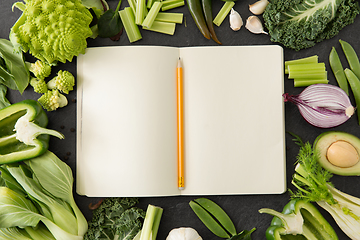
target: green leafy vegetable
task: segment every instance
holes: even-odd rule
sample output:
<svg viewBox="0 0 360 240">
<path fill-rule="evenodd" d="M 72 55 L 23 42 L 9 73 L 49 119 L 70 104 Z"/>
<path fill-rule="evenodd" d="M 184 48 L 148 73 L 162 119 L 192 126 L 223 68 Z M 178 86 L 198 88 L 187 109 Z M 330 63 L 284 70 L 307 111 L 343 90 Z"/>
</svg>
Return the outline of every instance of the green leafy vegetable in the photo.
<svg viewBox="0 0 360 240">
<path fill-rule="evenodd" d="M 89 227 L 87 232 L 84 237 L 84 240 L 114 240 L 112 239 L 124 240 L 133 239 L 140 231 L 142 227 L 142 222 L 145 216 L 145 212 L 141 209 L 134 206 L 138 203 L 138 198 L 105 198 L 98 208 L 93 211 L 92 219 L 89 223 Z"/>
<path fill-rule="evenodd" d="M 4 85 L 0 84 L 0 109 L 2 109 L 10 105 L 11 105 L 11 104 L 7 98 L 6 99 L 7 87 Z"/>
<path fill-rule="evenodd" d="M 119 15 L 119 11 L 121 3 L 121 0 L 120 0 L 115 11 L 111 9 L 105 11 L 105 13 L 101 15 L 98 21 L 98 33 L 100 37 L 106 38 L 110 38 L 115 36 L 119 34 L 123 28 L 123 25 Z"/>
<path fill-rule="evenodd" d="M 271 41 L 280 43 L 289 48 L 297 50 L 312 47 L 317 43 L 333 37 L 338 34 L 341 29 L 353 22 L 355 18 L 359 13 L 359 3 L 355 0 L 273 0 L 268 5 L 263 14 L 265 25 L 271 38 Z"/>
</svg>

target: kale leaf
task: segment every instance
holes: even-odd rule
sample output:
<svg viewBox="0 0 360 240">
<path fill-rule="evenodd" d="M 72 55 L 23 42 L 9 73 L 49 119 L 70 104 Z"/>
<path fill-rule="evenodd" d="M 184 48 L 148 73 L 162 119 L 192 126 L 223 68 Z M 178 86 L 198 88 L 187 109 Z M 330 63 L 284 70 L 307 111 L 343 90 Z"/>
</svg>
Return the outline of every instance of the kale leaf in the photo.
<svg viewBox="0 0 360 240">
<path fill-rule="evenodd" d="M 360 12 L 359 3 L 355 0 L 273 0 L 268 5 L 263 15 L 265 27 L 267 28 L 272 41 L 281 43 L 286 47 L 296 50 L 299 50 L 311 47 L 317 43 L 333 37 L 338 34 L 341 29 L 353 22 L 355 18 Z"/>
</svg>

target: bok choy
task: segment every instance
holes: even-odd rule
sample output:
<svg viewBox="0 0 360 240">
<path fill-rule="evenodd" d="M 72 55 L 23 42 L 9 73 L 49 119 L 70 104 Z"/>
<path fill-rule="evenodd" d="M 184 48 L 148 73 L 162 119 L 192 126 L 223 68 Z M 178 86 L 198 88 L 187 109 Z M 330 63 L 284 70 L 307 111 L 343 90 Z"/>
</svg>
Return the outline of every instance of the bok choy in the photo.
<svg viewBox="0 0 360 240">
<path fill-rule="evenodd" d="M 297 157 L 297 161 L 298 161 L 293 178 L 292 184 L 297 188 L 297 192 L 292 192 L 293 197 L 315 202 L 324 209 L 329 212 L 343 232 L 352 239 L 358 239 L 360 234 L 360 199 L 342 192 L 336 189 L 329 180 L 333 174 L 323 168 L 318 164 L 319 155 L 309 142 L 305 143 L 301 141 L 297 141 L 301 148 Z"/>
<path fill-rule="evenodd" d="M 32 239 L 81 240 L 88 228 L 87 221 L 77 206 L 72 195 L 73 177 L 70 167 L 59 159 L 56 155 L 48 150 L 45 154 L 23 162 L 26 164 L 17 163 L 0 166 L 2 183 L 0 190 L 0 235 L 1 239 Z"/>
</svg>

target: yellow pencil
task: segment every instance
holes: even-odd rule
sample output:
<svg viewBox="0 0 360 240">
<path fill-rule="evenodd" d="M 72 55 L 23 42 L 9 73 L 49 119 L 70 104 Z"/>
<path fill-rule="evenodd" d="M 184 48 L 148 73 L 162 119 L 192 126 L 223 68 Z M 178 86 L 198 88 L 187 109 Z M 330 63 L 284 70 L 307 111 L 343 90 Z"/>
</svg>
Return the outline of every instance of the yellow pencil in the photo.
<svg viewBox="0 0 360 240">
<path fill-rule="evenodd" d="M 178 185 L 179 189 L 184 189 L 185 185 L 184 178 L 184 139 L 183 118 L 183 71 L 180 58 L 179 58 L 178 62 L 177 71 L 177 122 L 178 150 Z"/>
</svg>

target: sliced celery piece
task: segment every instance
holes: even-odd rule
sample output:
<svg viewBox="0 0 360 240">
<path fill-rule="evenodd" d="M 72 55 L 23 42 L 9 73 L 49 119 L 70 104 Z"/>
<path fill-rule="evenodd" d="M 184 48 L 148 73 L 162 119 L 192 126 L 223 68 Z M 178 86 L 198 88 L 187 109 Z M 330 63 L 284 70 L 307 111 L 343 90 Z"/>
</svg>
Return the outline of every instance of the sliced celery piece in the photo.
<svg viewBox="0 0 360 240">
<path fill-rule="evenodd" d="M 325 65 L 325 63 L 321 62 L 322 63 L 318 63 L 302 64 L 297 64 L 289 65 L 288 68 L 289 74 L 292 71 L 305 71 L 303 72 L 310 71 L 324 71 L 326 70 Z"/>
<path fill-rule="evenodd" d="M 140 240 L 155 240 L 157 236 L 159 226 L 163 210 L 162 208 L 155 206 L 149 204 L 147 209 L 146 214 L 141 231 Z"/>
<path fill-rule="evenodd" d="M 157 21 L 155 20 L 150 28 L 143 27 L 143 29 L 153 31 L 170 35 L 173 35 L 175 31 L 176 24 L 174 23 L 165 22 Z"/>
<path fill-rule="evenodd" d="M 231 1 L 226 1 L 223 5 L 219 12 L 217 14 L 213 21 L 214 24 L 218 26 L 220 26 L 222 22 L 223 22 L 225 18 L 229 13 L 231 9 L 235 4 L 235 2 Z"/>
<path fill-rule="evenodd" d="M 134 42 L 140 40 L 142 37 L 140 31 L 138 27 L 135 23 L 135 18 L 132 10 L 131 7 L 125 7 L 123 10 L 119 11 L 119 14 L 124 26 L 125 30 L 126 33 L 130 42 Z"/>
<path fill-rule="evenodd" d="M 161 8 L 162 4 L 162 2 L 157 1 L 155 2 L 154 2 L 148 13 L 145 18 L 142 24 L 143 27 L 150 28 L 152 25 L 155 19 Z"/>
<path fill-rule="evenodd" d="M 326 79 L 294 79 L 294 87 L 304 87 L 309 86 L 313 84 L 327 84 L 328 82 L 328 80 Z"/>
<path fill-rule="evenodd" d="M 171 9 L 185 5 L 185 1 L 183 0 L 165 0 L 161 2 L 163 3 L 162 8 L 161 10 L 163 11 L 166 11 Z"/>
<path fill-rule="evenodd" d="M 183 21 L 183 13 L 175 13 L 163 12 L 159 12 L 156 17 L 155 20 L 165 22 L 169 22 L 181 24 Z"/>
<path fill-rule="evenodd" d="M 300 78 L 307 79 L 327 79 L 327 71 L 290 71 L 288 77 L 290 79 Z"/>
<path fill-rule="evenodd" d="M 316 55 L 314 55 L 309 57 L 297 59 L 293 60 L 285 61 L 285 74 L 288 74 L 288 65 L 297 64 L 303 64 L 314 63 L 318 63 L 318 56 Z"/>
<path fill-rule="evenodd" d="M 136 10 L 136 0 L 128 0 L 128 3 L 131 8 L 133 11 L 134 16 L 135 16 Z"/>
<path fill-rule="evenodd" d="M 138 25 L 142 25 L 142 23 L 146 15 L 145 11 L 146 7 L 146 0 L 137 0 L 136 3 L 135 21 L 135 23 Z"/>
</svg>

